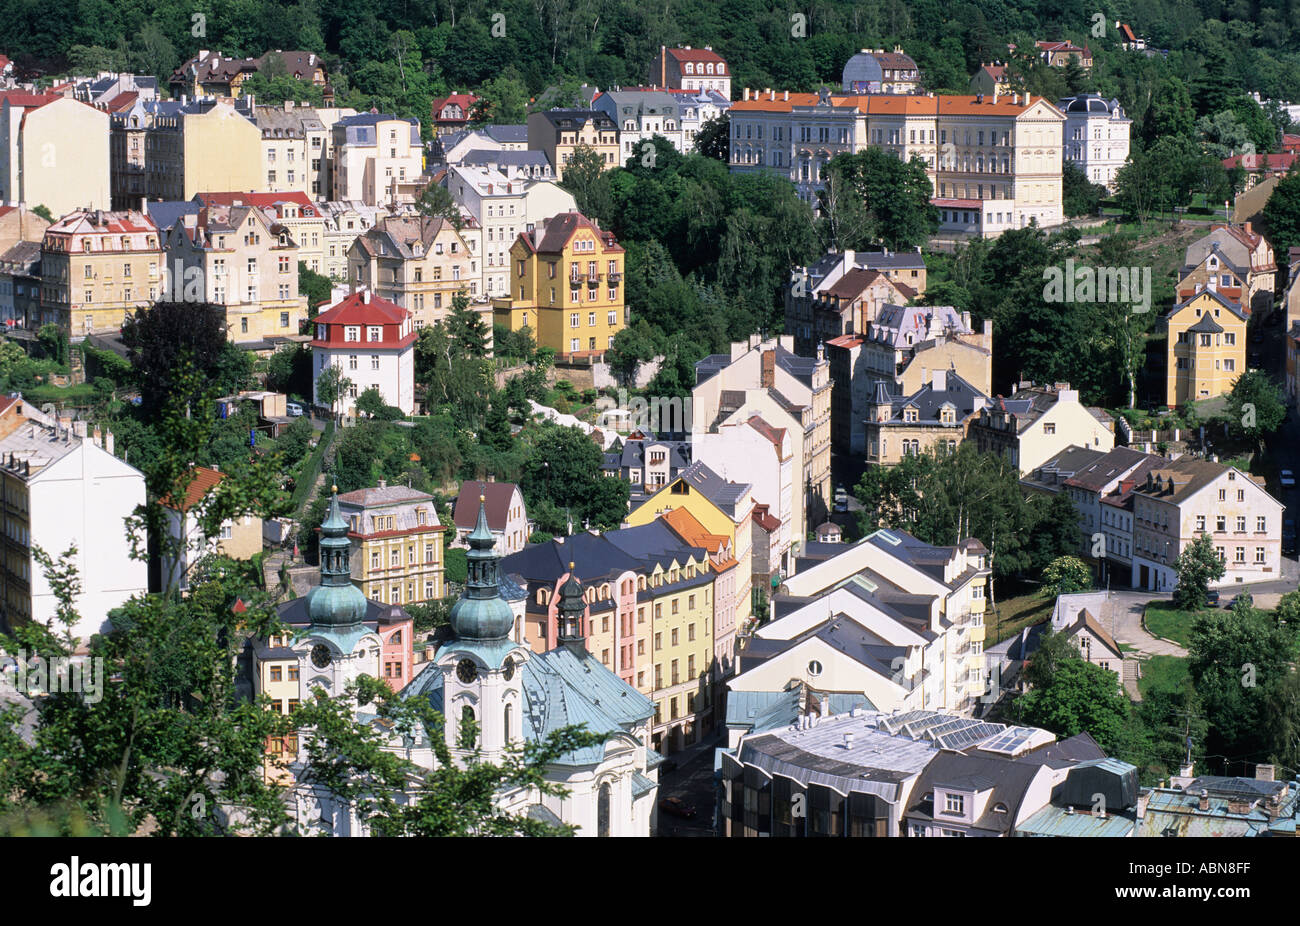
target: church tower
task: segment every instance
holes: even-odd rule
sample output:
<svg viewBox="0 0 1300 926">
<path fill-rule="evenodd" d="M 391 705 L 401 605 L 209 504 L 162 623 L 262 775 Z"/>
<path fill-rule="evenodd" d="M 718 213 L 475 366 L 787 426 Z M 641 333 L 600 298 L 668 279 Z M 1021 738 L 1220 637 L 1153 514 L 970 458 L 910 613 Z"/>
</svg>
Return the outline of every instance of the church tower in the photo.
<svg viewBox="0 0 1300 926">
<path fill-rule="evenodd" d="M 532 653 L 513 641 L 514 615 L 499 589 L 499 557 L 494 551 L 495 540 L 488 525 L 484 497 L 480 495 L 480 508 L 477 524 L 468 537 L 468 575 L 464 593 L 451 609 L 450 624 L 455 638 L 441 649 L 437 660 L 443 675 L 446 742 L 453 755 L 462 761 L 477 750 L 486 761 L 498 761 L 509 745 L 523 743 L 523 720 L 522 669 Z"/>
<path fill-rule="evenodd" d="M 379 679 L 381 638 L 365 624 L 368 603 L 364 595 L 351 581 L 349 527 L 341 515 L 337 497 L 337 486 L 333 486 L 329 509 L 320 529 L 320 584 L 308 593 L 307 610 L 310 623 L 295 639 L 293 649 L 298 653 L 301 698 L 305 699 L 317 687 L 323 688 L 330 696 L 337 696 L 362 673 Z"/>
<path fill-rule="evenodd" d="M 580 657 L 587 655 L 584 621 L 587 607 L 582 584 L 574 572 L 574 562 L 569 562 L 569 576 L 560 588 L 560 600 L 557 607 L 558 631 L 558 641 L 560 645 L 571 650 Z"/>
</svg>

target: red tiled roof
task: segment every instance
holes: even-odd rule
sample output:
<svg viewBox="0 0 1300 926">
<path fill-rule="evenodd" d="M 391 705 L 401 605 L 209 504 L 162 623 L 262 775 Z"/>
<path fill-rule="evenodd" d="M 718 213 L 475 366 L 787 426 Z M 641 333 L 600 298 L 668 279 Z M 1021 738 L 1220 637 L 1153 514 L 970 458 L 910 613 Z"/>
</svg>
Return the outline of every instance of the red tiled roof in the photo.
<svg viewBox="0 0 1300 926">
<path fill-rule="evenodd" d="M 12 105 L 32 109 L 40 107 L 64 98 L 61 94 L 53 93 L 33 93 L 21 90 L 0 91 L 0 103 L 8 102 Z"/>
<path fill-rule="evenodd" d="M 462 93 L 453 93 L 444 97 L 435 99 L 431 103 L 431 116 L 436 121 L 466 121 L 469 117 L 471 109 L 480 98 L 476 94 Z M 455 104 L 461 107 L 463 114 L 459 119 L 443 117 L 440 112 L 447 104 Z"/>
<path fill-rule="evenodd" d="M 493 530 L 504 530 L 508 521 L 510 504 L 516 487 L 515 483 L 471 481 L 462 483 L 459 495 L 454 506 L 453 519 L 455 526 L 462 529 L 473 529 L 477 521 L 480 496 L 483 496 L 489 527 Z"/>
<path fill-rule="evenodd" d="M 957 208 L 982 209 L 983 201 L 976 199 L 945 199 L 933 198 L 930 202 L 937 207 Z"/>
<path fill-rule="evenodd" d="M 755 508 L 753 517 L 755 522 L 763 529 L 770 533 L 774 532 L 780 528 L 780 521 L 769 513 L 769 506 L 765 504 L 757 504 Z"/>
<path fill-rule="evenodd" d="M 1131 28 L 1128 24 L 1120 23 L 1119 28 L 1125 41 L 1132 42 L 1136 42 L 1137 39 Z"/>
<path fill-rule="evenodd" d="M 279 205 L 288 201 L 300 206 L 300 214 L 306 217 L 318 217 L 320 213 L 314 202 L 303 191 L 292 191 L 279 193 L 257 192 L 200 192 L 196 196 L 204 206 L 221 205 L 228 206 L 249 205 L 264 209 L 272 209 L 279 215 Z"/>
<path fill-rule="evenodd" d="M 185 495 L 179 507 L 182 512 L 187 512 L 200 502 L 213 488 L 226 478 L 224 474 L 212 469 L 201 466 L 195 466 L 191 471 L 194 477 L 189 483 L 185 491 Z M 161 504 L 166 507 L 175 509 L 177 507 L 169 495 L 161 500 Z"/>
<path fill-rule="evenodd" d="M 865 341 L 860 335 L 852 334 L 845 334 L 824 342 L 829 346 L 840 348 L 851 348 L 859 345 Z"/>
<path fill-rule="evenodd" d="M 1240 155 L 1223 159 L 1222 163 L 1226 170 L 1239 166 L 1247 170 L 1266 170 L 1289 171 L 1295 162 L 1297 154 L 1288 152 L 1279 154 L 1268 154 Z"/>
<path fill-rule="evenodd" d="M 714 51 L 707 49 L 699 49 L 669 48 L 666 53 L 680 62 L 698 62 L 726 62 L 723 58 Z"/>
<path fill-rule="evenodd" d="M 327 311 L 317 316 L 313 323 L 321 324 L 375 325 L 392 324 L 401 324 L 406 318 L 408 314 L 407 310 L 389 301 L 371 294 L 368 302 L 363 300 L 363 293 L 357 292 L 347 296 Z"/>
<path fill-rule="evenodd" d="M 779 450 L 783 442 L 786 432 L 785 428 L 775 428 L 763 419 L 761 415 L 755 414 L 748 419 L 747 423 L 766 438 Z"/>
</svg>

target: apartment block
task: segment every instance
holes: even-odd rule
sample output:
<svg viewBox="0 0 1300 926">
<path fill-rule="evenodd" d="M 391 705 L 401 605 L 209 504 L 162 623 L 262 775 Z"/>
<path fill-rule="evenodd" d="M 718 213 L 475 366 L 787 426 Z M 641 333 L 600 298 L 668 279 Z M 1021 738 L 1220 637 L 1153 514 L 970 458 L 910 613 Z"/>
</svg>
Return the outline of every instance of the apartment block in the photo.
<svg viewBox="0 0 1300 926">
<path fill-rule="evenodd" d="M 263 550 L 263 518 L 251 513 L 225 520 L 218 528 L 216 536 L 205 538 L 200 522 L 209 497 L 227 477 L 215 468 L 196 466 L 191 469 L 183 497 L 163 499 L 161 503 L 166 510 L 168 542 L 162 553 L 162 571 L 167 588 L 185 592 L 190 588 L 189 578 L 194 565 L 207 555 L 225 556 L 237 560 L 248 560 Z"/>
<path fill-rule="evenodd" d="M 454 539 L 456 546 L 468 546 L 468 536 L 476 525 L 481 501 L 484 508 L 488 526 L 495 540 L 494 550 L 503 556 L 518 552 L 528 544 L 531 531 L 525 500 L 517 484 L 492 481 L 468 481 L 463 483 L 453 507 Z"/>
<path fill-rule="evenodd" d="M 85 644 L 93 634 L 108 630 L 108 613 L 148 589 L 146 563 L 131 557 L 123 521 L 145 502 L 144 474 L 112 455 L 112 434 L 85 433 L 84 424 L 51 419 L 19 397 L 0 400 L 0 494 L 3 500 L 4 557 L 0 565 L 0 621 L 8 631 L 29 620 L 52 621 L 59 604 L 46 576 L 31 554 L 37 545 L 56 557 L 73 546 L 81 588 L 73 603 L 80 618 L 72 630 Z"/>
<path fill-rule="evenodd" d="M 56 94 L 11 90 L 0 92 L 0 204 L 34 206 L 45 205 L 56 218 L 77 210 L 107 209 L 110 204 L 109 114 L 88 104 Z"/>
<path fill-rule="evenodd" d="M 1176 560 L 1185 548 L 1201 536 L 1209 533 L 1225 569 L 1225 576 L 1214 584 L 1221 586 L 1275 580 L 1281 577 L 1281 522 L 1285 506 L 1266 492 L 1262 479 L 1213 461 L 1182 458 L 1147 472 L 1146 481 L 1134 488 L 1132 586 L 1157 591 L 1169 591 L 1177 585 Z"/>
<path fill-rule="evenodd" d="M 695 50 L 690 45 L 672 49 L 662 46 L 650 66 L 647 80 L 650 85 L 663 88 L 718 92 L 725 99 L 731 99 L 731 73 L 726 61 L 709 46 Z"/>
<path fill-rule="evenodd" d="M 968 425 L 988 402 L 988 397 L 955 373 L 939 369 L 932 372 L 930 382 L 910 395 L 895 395 L 887 382 L 877 382 L 874 395 L 868 404 L 864 439 L 867 461 L 885 466 L 896 465 L 907 456 L 932 451 L 953 453 L 966 438 Z"/>
<path fill-rule="evenodd" d="M 395 605 L 439 601 L 445 596 L 444 535 L 447 528 L 440 524 L 433 496 L 404 486 L 390 486 L 382 479 L 377 486 L 338 495 L 340 513 L 349 525 L 348 537 L 352 545 L 350 561 L 352 581 L 369 600 Z"/>
<path fill-rule="evenodd" d="M 969 424 L 968 435 L 981 451 L 1001 454 L 1025 476 L 1052 456 L 1070 445 L 1109 452 L 1114 446 L 1114 420 L 1102 409 L 1082 406 L 1078 392 L 1065 382 L 1043 387 L 1023 382 L 1009 398 L 997 397 L 979 411 L 979 417 Z"/>
<path fill-rule="evenodd" d="M 385 205 L 392 207 L 413 204 L 423 189 L 421 178 L 424 167 L 423 148 L 418 120 L 400 118 L 390 114 L 363 113 L 339 119 L 333 126 L 333 154 L 330 200 L 357 200 L 370 206 Z"/>
<path fill-rule="evenodd" d="M 841 87 L 844 93 L 861 94 L 914 94 L 923 90 L 923 76 L 916 63 L 911 57 L 903 53 L 902 47 L 896 45 L 891 53 L 881 48 L 861 50 L 847 61 L 842 73 Z"/>
<path fill-rule="evenodd" d="M 747 420 L 757 413 L 774 428 L 785 428 L 791 435 L 795 460 L 794 482 L 802 488 L 793 511 L 792 538 L 801 538 L 827 519 L 831 502 L 831 385 L 829 363 L 823 356 L 803 357 L 793 353 L 793 335 L 765 341 L 757 336 L 731 345 L 730 354 L 710 355 L 696 364 L 696 385 L 692 392 L 692 434 L 715 433 L 729 421 Z"/>
<path fill-rule="evenodd" d="M 205 300 L 225 307 L 228 339 L 236 343 L 257 343 L 271 337 L 298 335 L 307 315 L 306 299 L 298 290 L 298 246 L 287 227 L 272 219 L 257 205 L 203 205 L 196 215 L 185 215 L 168 233 L 165 248 L 174 292 L 193 279 L 201 281 Z"/>
<path fill-rule="evenodd" d="M 41 250 L 42 315 L 55 316 L 73 340 L 80 340 L 90 333 L 119 331 L 127 315 L 161 297 L 165 277 L 164 256 L 158 229 L 149 217 L 139 212 L 70 212 L 46 230 Z"/>
<path fill-rule="evenodd" d="M 409 311 L 417 328 L 444 321 L 450 312 L 455 296 L 462 291 L 473 300 L 479 296 L 481 284 L 480 258 L 472 244 L 477 242 L 478 235 L 469 236 L 464 228 L 459 231 L 445 217 L 413 216 L 385 216 L 352 243 L 349 253 L 348 283 L 354 291 L 362 288 Z"/>
<path fill-rule="evenodd" d="M 265 179 L 255 188 L 264 192 L 281 193 L 302 192 L 314 200 L 328 199 L 332 189 L 331 170 L 334 155 L 333 144 L 333 125 L 341 119 L 356 116 L 356 110 L 346 108 L 298 106 L 292 101 L 286 101 L 280 106 L 255 106 L 251 119 L 262 133 L 262 168 Z"/>
<path fill-rule="evenodd" d="M 324 269 L 319 271 L 337 283 L 345 283 L 348 279 L 348 255 L 355 240 L 377 223 L 380 218 L 388 215 L 388 211 L 381 207 L 367 205 L 358 201 L 337 202 L 328 201 L 318 204 L 326 220 L 326 227 L 324 231 Z"/>
<path fill-rule="evenodd" d="M 839 336 L 865 331 L 865 320 L 872 320 L 885 303 L 904 305 L 926 294 L 927 269 L 919 250 L 896 252 L 885 250 L 868 252 L 848 250 L 842 252 L 830 251 L 812 264 L 795 267 L 784 291 L 786 333 L 794 335 L 794 351 L 805 356 L 814 356 L 818 345 Z"/>
<path fill-rule="evenodd" d="M 1127 118 L 1117 99 L 1106 100 L 1098 94 L 1088 93 L 1060 100 L 1057 105 L 1066 118 L 1064 149 L 1064 159 L 1078 166 L 1090 182 L 1105 187 L 1114 193 L 1116 175 L 1128 160 L 1132 119 Z"/>
<path fill-rule="evenodd" d="M 257 58 L 233 58 L 208 50 L 201 51 L 174 71 L 168 81 L 172 97 L 208 95 L 226 97 L 240 97 L 243 82 L 255 73 L 282 74 L 324 88 L 328 87 L 328 77 L 321 57 L 311 52 L 299 51 L 269 51 Z"/>
<path fill-rule="evenodd" d="M 447 188 L 460 206 L 472 216 L 482 239 L 481 252 L 482 280 L 478 292 L 490 297 L 508 297 L 510 291 L 511 249 L 520 234 L 562 213 L 577 211 L 573 195 L 550 181 L 532 179 L 525 175 L 501 171 L 495 168 L 470 166 L 467 160 L 465 165 L 448 168 Z M 502 156 L 524 156 L 541 152 L 503 152 Z"/>
<path fill-rule="evenodd" d="M 321 372 L 328 366 L 337 367 L 348 382 L 344 394 L 339 397 L 334 410 L 344 415 L 353 414 L 356 398 L 370 387 L 376 388 L 386 404 L 399 408 L 407 415 L 414 413 L 414 344 L 417 336 L 411 313 L 401 306 L 362 290 L 347 296 L 312 320 L 315 335 L 310 344 L 312 355 L 313 402 L 326 407 L 316 389 Z"/>
<path fill-rule="evenodd" d="M 527 126 L 528 149 L 545 152 L 555 171 L 556 181 L 562 180 L 565 169 L 575 153 L 581 148 L 588 148 L 594 151 L 607 171 L 620 165 L 617 126 L 607 113 L 594 110 L 556 109 L 529 114 Z"/>
<path fill-rule="evenodd" d="M 553 348 L 562 359 L 599 358 L 613 343 L 614 337 L 627 323 L 623 288 L 624 250 L 612 233 L 601 229 L 595 222 L 575 210 L 557 215 L 520 234 L 510 250 L 512 268 L 508 296 L 492 298 L 494 323 L 515 331 L 529 326 L 539 346 Z"/>
<path fill-rule="evenodd" d="M 1212 226 L 1208 234 L 1189 245 L 1185 253 L 1183 267 L 1179 270 L 1177 289 L 1181 302 L 1200 289 L 1215 289 L 1223 295 L 1240 303 L 1249 314 L 1266 312 L 1272 307 L 1278 269 L 1272 245 L 1247 222 L 1241 225 L 1221 224 Z"/>
<path fill-rule="evenodd" d="M 814 204 L 823 185 L 825 165 L 838 153 L 854 153 L 873 145 L 906 161 L 919 157 L 925 166 L 941 221 L 940 231 L 989 237 L 1034 222 L 1045 228 L 1062 223 L 1061 161 L 1065 116 L 1046 100 L 1020 93 L 966 96 L 890 94 L 857 95 L 766 90 L 759 92 L 747 90 L 731 110 L 731 169 L 740 172 L 770 171 L 791 180 L 802 199 Z"/>
<path fill-rule="evenodd" d="M 287 229 L 292 240 L 298 247 L 297 260 L 307 265 L 312 271 L 323 274 L 327 265 L 325 257 L 326 237 L 329 224 L 324 210 L 304 193 L 298 192 L 278 193 L 202 192 L 194 198 L 204 206 L 255 206 L 262 210 L 269 222 L 280 225 Z"/>
<path fill-rule="evenodd" d="M 1199 289 L 1171 309 L 1164 317 L 1167 333 L 1166 353 L 1167 367 L 1166 404 L 1170 407 L 1180 407 L 1194 401 L 1228 393 L 1235 382 L 1246 369 L 1246 340 L 1248 316 L 1237 300 L 1213 288 Z"/>
</svg>

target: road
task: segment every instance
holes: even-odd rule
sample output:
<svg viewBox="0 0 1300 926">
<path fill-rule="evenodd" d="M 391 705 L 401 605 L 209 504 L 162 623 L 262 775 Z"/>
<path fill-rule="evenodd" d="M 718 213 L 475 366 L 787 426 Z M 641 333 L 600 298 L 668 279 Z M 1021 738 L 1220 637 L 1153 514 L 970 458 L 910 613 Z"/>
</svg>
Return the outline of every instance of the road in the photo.
<svg viewBox="0 0 1300 926">
<path fill-rule="evenodd" d="M 711 837 L 715 835 L 714 829 L 715 789 L 713 775 L 714 749 L 723 743 L 716 737 L 689 750 L 671 755 L 671 760 L 679 763 L 675 770 L 665 773 L 661 769 L 658 801 L 674 796 L 694 808 L 696 812 L 695 818 L 685 819 L 669 815 L 660 810 L 655 835 L 667 837 Z"/>
</svg>

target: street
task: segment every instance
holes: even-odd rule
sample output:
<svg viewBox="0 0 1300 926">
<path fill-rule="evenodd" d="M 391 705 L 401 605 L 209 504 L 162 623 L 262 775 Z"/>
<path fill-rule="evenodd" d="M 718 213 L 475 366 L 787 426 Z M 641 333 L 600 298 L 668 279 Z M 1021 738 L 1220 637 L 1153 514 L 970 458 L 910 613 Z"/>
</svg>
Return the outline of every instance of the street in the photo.
<svg viewBox="0 0 1300 926">
<path fill-rule="evenodd" d="M 716 835 L 713 828 L 715 804 L 715 793 L 713 776 L 714 750 L 724 742 L 720 737 L 716 737 L 689 750 L 673 754 L 670 759 L 679 763 L 677 768 L 667 773 L 660 771 L 660 785 L 657 798 L 661 805 L 657 813 L 657 828 L 654 835 L 668 837 L 710 837 Z M 670 797 L 677 798 L 695 809 L 695 816 L 689 819 L 673 816 L 663 811 L 661 802 Z"/>
</svg>

